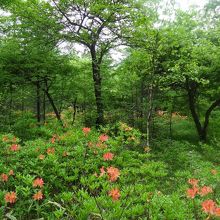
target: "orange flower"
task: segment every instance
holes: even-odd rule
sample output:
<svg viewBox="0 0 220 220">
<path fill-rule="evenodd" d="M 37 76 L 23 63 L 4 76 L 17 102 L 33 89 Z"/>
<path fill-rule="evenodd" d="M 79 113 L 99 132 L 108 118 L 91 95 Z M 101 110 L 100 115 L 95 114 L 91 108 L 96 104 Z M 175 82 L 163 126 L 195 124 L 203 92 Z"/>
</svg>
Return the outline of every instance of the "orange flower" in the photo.
<svg viewBox="0 0 220 220">
<path fill-rule="evenodd" d="M 33 187 L 38 187 L 38 185 L 41 189 L 43 186 L 44 182 L 42 178 L 38 178 L 34 180 L 33 183 Z"/>
<path fill-rule="evenodd" d="M 46 155 L 41 154 L 37 157 L 41 160 L 44 160 L 45 156 Z"/>
<path fill-rule="evenodd" d="M 89 148 L 93 147 L 93 143 L 92 142 L 88 142 L 88 144 L 87 144 Z"/>
<path fill-rule="evenodd" d="M 106 173 L 105 170 L 104 166 L 103 165 L 100 169 L 101 174 L 100 172 L 100 177 L 104 175 Z"/>
<path fill-rule="evenodd" d="M 109 191 L 109 196 L 111 196 L 113 201 L 115 201 L 119 199 L 120 197 L 120 192 L 118 188 L 114 188 L 116 189 L 111 189 L 113 190 Z"/>
<path fill-rule="evenodd" d="M 41 190 L 39 191 L 33 195 L 33 199 L 35 200 L 39 200 L 43 199 L 43 195 Z"/>
<path fill-rule="evenodd" d="M 91 128 L 85 127 L 82 129 L 85 135 L 89 135 L 88 134 L 91 130 Z"/>
<path fill-rule="evenodd" d="M 103 149 L 107 148 L 107 145 L 102 142 L 98 142 L 96 145 L 96 147 L 101 148 L 99 149 Z"/>
<path fill-rule="evenodd" d="M 65 157 L 69 155 L 68 152 L 64 151 L 63 153 L 63 157 Z"/>
<path fill-rule="evenodd" d="M 54 154 L 55 152 L 55 148 L 48 148 L 47 150 L 47 154 Z"/>
<path fill-rule="evenodd" d="M 16 202 L 17 197 L 15 192 L 9 192 L 5 194 L 5 202 L 7 203 L 11 203 L 11 204 Z"/>
<path fill-rule="evenodd" d="M 14 136 L 12 142 L 15 142 L 13 143 L 17 142 L 17 138 L 15 137 Z"/>
<path fill-rule="evenodd" d="M 147 146 L 145 147 L 144 148 L 144 152 L 145 152 L 149 153 L 151 150 L 151 148 Z"/>
<path fill-rule="evenodd" d="M 106 152 L 103 156 L 104 161 L 112 160 L 114 156 L 115 155 L 109 152 L 107 154 Z"/>
<path fill-rule="evenodd" d="M 51 143 L 54 144 L 56 140 L 57 139 L 53 136 L 51 139 Z"/>
<path fill-rule="evenodd" d="M 7 136 L 3 136 L 2 139 L 3 142 L 7 142 L 9 140 Z"/>
<path fill-rule="evenodd" d="M 188 183 L 193 186 L 197 186 L 199 181 L 200 180 L 194 179 L 190 179 L 189 178 Z"/>
<path fill-rule="evenodd" d="M 127 127 L 123 130 L 127 131 L 131 131 L 133 129 L 131 127 Z"/>
<path fill-rule="evenodd" d="M 215 213 L 216 207 L 216 203 L 212 200 L 207 200 L 205 201 L 201 204 L 202 206 L 203 211 L 208 214 L 214 215 Z"/>
<path fill-rule="evenodd" d="M 220 217 L 220 208 L 219 207 L 215 209 L 215 216 Z"/>
<path fill-rule="evenodd" d="M 199 195 L 204 196 L 208 194 L 213 192 L 213 189 L 212 188 L 208 186 L 205 186 L 201 188 L 199 192 Z"/>
<path fill-rule="evenodd" d="M 104 134 L 103 134 L 99 136 L 99 140 L 102 142 L 106 142 L 109 138 L 108 135 Z"/>
<path fill-rule="evenodd" d="M 60 137 L 59 136 L 55 134 L 55 136 L 54 134 L 52 138 L 51 139 L 51 143 L 54 144 L 55 142 L 60 140 Z"/>
<path fill-rule="evenodd" d="M 193 188 L 187 189 L 187 197 L 189 198 L 193 198 L 191 199 L 195 198 L 196 195 L 198 191 L 198 188 L 194 187 Z"/>
<path fill-rule="evenodd" d="M 13 151 L 18 151 L 19 149 L 19 148 L 18 144 L 13 144 L 10 146 L 10 150 Z"/>
<path fill-rule="evenodd" d="M 211 172 L 213 175 L 217 175 L 218 171 L 214 169 L 212 169 Z"/>
<path fill-rule="evenodd" d="M 9 173 L 10 176 L 14 175 L 14 171 L 12 170 L 10 170 Z"/>
<path fill-rule="evenodd" d="M 2 182 L 7 182 L 8 180 L 8 175 L 4 173 L 2 175 L 1 173 L 1 178 Z"/>
<path fill-rule="evenodd" d="M 120 174 L 120 172 L 118 168 L 110 167 L 106 169 L 108 170 L 107 171 L 108 177 L 111 182 L 115 182 L 118 178 Z"/>
</svg>

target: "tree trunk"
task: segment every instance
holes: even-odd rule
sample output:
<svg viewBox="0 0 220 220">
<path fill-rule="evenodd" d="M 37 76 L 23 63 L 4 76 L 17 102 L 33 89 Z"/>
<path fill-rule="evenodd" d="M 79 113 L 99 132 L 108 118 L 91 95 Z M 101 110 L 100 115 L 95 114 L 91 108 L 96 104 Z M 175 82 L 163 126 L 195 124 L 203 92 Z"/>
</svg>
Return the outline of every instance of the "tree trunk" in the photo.
<svg viewBox="0 0 220 220">
<path fill-rule="evenodd" d="M 46 121 L 46 95 L 44 90 L 43 99 L 43 120 L 45 124 Z"/>
<path fill-rule="evenodd" d="M 97 115 L 96 122 L 96 126 L 98 127 L 104 123 L 104 110 L 102 98 L 101 83 L 101 82 L 100 63 L 97 60 L 96 54 L 95 47 L 92 47 L 90 51 L 91 52 L 92 60 L 92 69 L 94 85 L 95 95 L 96 101 Z"/>
<path fill-rule="evenodd" d="M 36 83 L 36 103 L 37 117 L 37 122 L 40 123 L 41 121 L 41 104 L 40 89 L 40 83 L 38 80 Z"/>
<path fill-rule="evenodd" d="M 76 114 L 77 108 L 76 109 L 77 100 L 77 96 L 72 104 L 73 110 L 73 111 L 72 126 L 74 123 L 76 118 Z"/>
<path fill-rule="evenodd" d="M 9 109 L 9 126 L 11 130 L 12 122 L 12 114 L 13 100 L 13 90 L 12 83 L 10 83 L 10 94 Z"/>
<path fill-rule="evenodd" d="M 193 83 L 190 84 L 187 78 L 186 83 L 186 88 L 188 93 L 189 105 L 190 109 L 194 122 L 196 126 L 197 132 L 199 136 L 200 141 L 205 142 L 207 141 L 207 132 L 208 128 L 209 120 L 211 113 L 216 107 L 220 105 L 220 98 L 214 101 L 207 111 L 206 112 L 203 127 L 200 121 L 199 116 L 196 110 L 196 103 L 195 99 L 196 93 L 196 88 L 197 90 L 195 83 L 191 82 Z"/>
<path fill-rule="evenodd" d="M 53 109 L 57 119 L 61 124 L 62 125 L 63 125 L 61 117 L 59 112 L 54 102 L 52 97 L 48 91 L 46 90 L 44 90 L 47 97 Z"/>
<path fill-rule="evenodd" d="M 205 116 L 204 127 L 203 125 L 202 136 L 202 140 L 206 141 L 207 137 L 207 132 L 209 121 L 210 116 L 212 111 L 218 106 L 220 105 L 220 98 L 216 100 L 215 100 L 206 112 Z"/>
<path fill-rule="evenodd" d="M 147 115 L 147 146 L 150 146 L 150 131 L 151 133 L 150 129 L 151 121 L 153 106 L 153 88 L 152 83 L 149 87 L 148 94 L 148 101 L 149 105 Z"/>
<path fill-rule="evenodd" d="M 186 87 L 188 95 L 189 105 L 189 106 L 191 113 L 192 117 L 196 127 L 198 135 L 199 135 L 199 139 L 202 140 L 204 139 L 203 130 L 202 126 L 200 122 L 199 116 L 196 110 L 196 93 L 197 87 L 196 89 L 196 84 L 192 82 L 191 84 L 187 78 L 186 83 Z"/>
</svg>

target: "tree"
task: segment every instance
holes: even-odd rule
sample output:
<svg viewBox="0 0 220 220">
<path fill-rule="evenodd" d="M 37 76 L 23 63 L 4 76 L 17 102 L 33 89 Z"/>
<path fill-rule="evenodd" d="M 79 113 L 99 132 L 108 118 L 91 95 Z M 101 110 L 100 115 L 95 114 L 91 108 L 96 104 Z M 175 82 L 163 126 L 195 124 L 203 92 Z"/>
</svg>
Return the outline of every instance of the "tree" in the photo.
<svg viewBox="0 0 220 220">
<path fill-rule="evenodd" d="M 164 38 L 163 49 L 167 57 L 163 64 L 165 68 L 168 85 L 172 88 L 179 88 L 186 92 L 188 99 L 189 108 L 198 133 L 199 138 L 202 142 L 207 140 L 207 133 L 210 116 L 213 110 L 220 105 L 220 100 L 219 85 L 215 82 L 219 82 L 219 71 L 217 67 L 219 64 L 219 45 L 214 44 L 209 37 L 210 32 L 214 31 L 212 29 L 204 30 L 198 21 L 198 15 L 194 13 L 190 14 L 180 12 L 177 18 L 177 21 L 170 26 L 166 31 L 166 38 Z M 205 105 L 201 106 L 199 104 L 199 99 L 206 103 L 206 109 Z"/>
<path fill-rule="evenodd" d="M 100 0 L 92 1 L 84 1 L 80 0 L 74 1 L 66 0 L 64 1 L 52 0 L 51 3 L 53 14 L 57 19 L 59 23 L 63 28 L 61 32 L 64 39 L 70 42 L 78 43 L 84 46 L 89 50 L 91 57 L 92 72 L 94 84 L 94 89 L 96 101 L 97 114 L 96 125 L 98 126 L 104 123 L 104 112 L 102 96 L 102 85 L 101 66 L 103 61 L 103 57 L 108 53 L 110 49 L 120 45 L 127 32 L 124 30 L 132 27 L 131 10 L 135 10 L 133 1 L 126 0 L 122 1 L 104 1 Z"/>
<path fill-rule="evenodd" d="M 56 51 L 47 50 L 47 48 L 41 49 L 43 48 L 36 47 L 31 43 L 23 45 L 22 43 L 13 38 L 4 43 L 0 49 L 2 58 L 0 64 L 3 72 L 7 76 L 6 80 L 10 83 L 24 86 L 28 83 L 33 85 L 36 89 L 36 103 L 37 119 L 39 123 L 41 120 L 41 91 L 43 91 L 47 97 L 58 120 L 62 123 L 60 113 L 50 92 L 50 88 L 54 83 L 58 75 L 67 74 L 71 73 L 71 69 L 66 56 L 62 56 Z"/>
</svg>

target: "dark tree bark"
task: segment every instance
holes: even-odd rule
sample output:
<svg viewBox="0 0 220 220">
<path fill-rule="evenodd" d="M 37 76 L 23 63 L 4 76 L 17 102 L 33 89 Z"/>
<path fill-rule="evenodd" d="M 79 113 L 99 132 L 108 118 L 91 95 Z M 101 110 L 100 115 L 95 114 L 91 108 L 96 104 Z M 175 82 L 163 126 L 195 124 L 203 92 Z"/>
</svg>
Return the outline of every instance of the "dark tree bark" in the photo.
<svg viewBox="0 0 220 220">
<path fill-rule="evenodd" d="M 46 95 L 44 90 L 43 93 L 44 91 L 43 98 L 43 120 L 45 124 L 46 121 Z"/>
<path fill-rule="evenodd" d="M 72 104 L 73 110 L 73 111 L 72 126 L 74 123 L 76 118 L 76 114 L 77 108 L 76 109 L 77 105 L 76 107 L 77 101 L 77 96 Z"/>
<path fill-rule="evenodd" d="M 220 98 L 218 99 L 212 103 L 212 104 L 206 112 L 205 117 L 205 119 L 203 127 L 202 136 L 204 141 L 206 141 L 207 137 L 207 132 L 209 121 L 210 116 L 212 111 L 218 106 L 220 106 Z"/>
<path fill-rule="evenodd" d="M 92 69 L 94 85 L 95 95 L 96 101 L 97 115 L 96 122 L 96 126 L 98 127 L 103 124 L 104 124 L 104 109 L 102 97 L 102 93 L 101 89 L 102 87 L 101 82 L 102 84 L 101 73 L 100 68 L 101 60 L 99 61 L 97 60 L 95 46 L 92 46 L 90 50 L 92 59 Z"/>
<path fill-rule="evenodd" d="M 10 94 L 9 109 L 9 126 L 11 129 L 12 121 L 12 113 L 13 99 L 13 90 L 12 83 L 10 83 Z"/>
<path fill-rule="evenodd" d="M 54 102 L 52 97 L 48 91 L 49 90 L 45 90 L 45 93 L 52 107 L 58 121 L 62 124 L 62 120 L 59 112 Z"/>
<path fill-rule="evenodd" d="M 209 121 L 211 113 L 216 107 L 220 105 L 220 98 L 214 101 L 211 105 L 207 110 L 205 114 L 204 122 L 203 126 L 202 123 L 200 121 L 199 115 L 197 111 L 196 110 L 196 100 L 197 86 L 196 82 L 189 82 L 188 78 L 186 81 L 186 87 L 188 95 L 189 105 L 190 110 L 198 133 L 200 141 L 205 142 L 207 141 L 207 134 Z"/>
<path fill-rule="evenodd" d="M 45 95 L 46 95 L 52 107 L 57 119 L 60 123 L 63 127 L 63 125 L 60 113 L 58 110 L 58 108 L 57 108 L 53 99 L 50 93 L 49 92 L 50 85 L 48 83 L 48 79 L 46 78 L 43 79 L 44 85 L 45 86 L 41 89 L 43 90 Z"/>
<path fill-rule="evenodd" d="M 37 117 L 37 122 L 40 123 L 41 121 L 41 104 L 40 89 L 40 83 L 38 80 L 36 83 L 36 103 Z"/>
<path fill-rule="evenodd" d="M 153 85 L 151 84 L 149 85 L 148 94 L 148 105 L 149 103 L 147 114 L 147 129 L 146 127 L 147 131 L 146 129 L 147 139 L 147 146 L 150 146 L 151 126 L 150 127 L 151 123 L 152 116 L 153 106 Z"/>
</svg>

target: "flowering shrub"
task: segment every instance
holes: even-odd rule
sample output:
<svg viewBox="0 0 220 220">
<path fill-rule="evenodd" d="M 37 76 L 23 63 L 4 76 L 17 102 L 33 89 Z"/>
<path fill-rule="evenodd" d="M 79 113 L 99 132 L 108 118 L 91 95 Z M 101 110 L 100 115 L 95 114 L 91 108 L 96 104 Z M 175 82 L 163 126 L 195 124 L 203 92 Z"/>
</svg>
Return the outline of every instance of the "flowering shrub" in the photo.
<svg viewBox="0 0 220 220">
<path fill-rule="evenodd" d="M 117 134 L 108 128 L 102 128 L 99 133 L 93 128 L 70 129 L 64 132 L 52 133 L 50 137 L 45 137 L 23 142 L 12 134 L 5 134 L 0 137 L 0 155 L 2 159 L 0 163 L 0 219 L 4 219 L 8 215 L 18 219 L 37 219 L 41 218 L 50 219 L 194 219 L 219 218 L 220 208 L 218 191 L 219 171 L 217 166 L 202 165 L 198 167 L 199 162 L 191 167 L 195 170 L 188 173 L 183 170 L 179 173 L 170 169 L 169 164 L 156 159 L 152 151 L 147 151 L 137 144 L 140 142 L 140 134 L 129 126 L 122 124 Z M 11 150 L 12 145 L 19 146 L 19 150 Z M 135 142 L 131 137 L 131 136 L 135 136 Z M 195 174 L 192 179 L 191 172 Z"/>
</svg>

